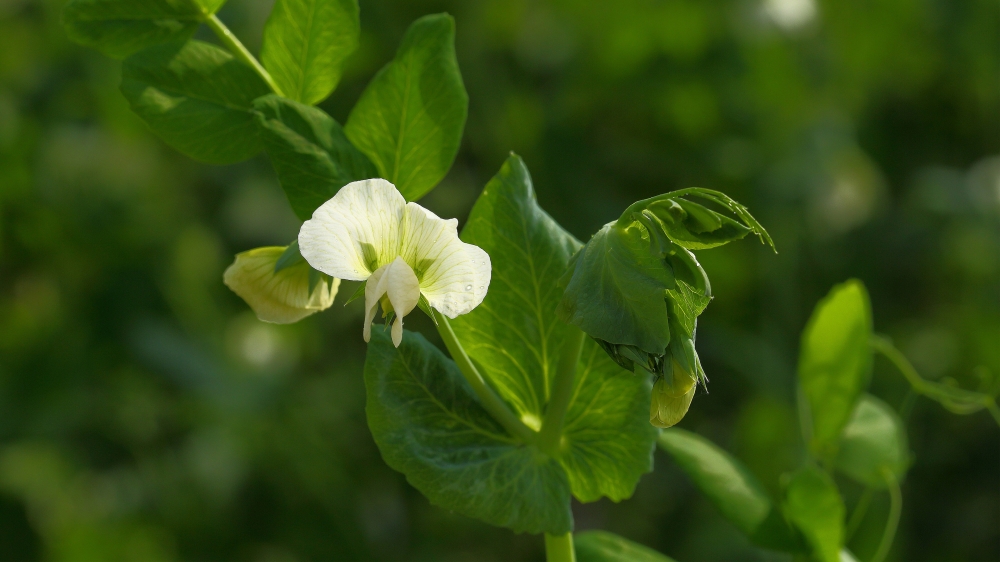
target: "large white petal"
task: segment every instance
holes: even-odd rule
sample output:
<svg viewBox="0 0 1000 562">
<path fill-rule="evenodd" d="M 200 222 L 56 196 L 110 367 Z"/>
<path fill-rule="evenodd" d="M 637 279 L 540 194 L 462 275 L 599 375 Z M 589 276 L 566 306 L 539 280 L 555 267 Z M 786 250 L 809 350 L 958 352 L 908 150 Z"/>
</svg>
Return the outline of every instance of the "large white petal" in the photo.
<svg viewBox="0 0 1000 562">
<path fill-rule="evenodd" d="M 399 229 L 406 205 L 404 198 L 392 184 L 383 179 L 370 179 L 347 184 L 332 198 L 314 211 L 312 218 L 302 225 L 299 235 L 299 246 L 301 254 L 312 267 L 334 277 L 358 281 L 367 279 L 374 270 L 389 263 L 396 257 L 399 244 Z"/>
<path fill-rule="evenodd" d="M 323 279 L 310 291 L 310 268 L 304 261 L 275 272 L 275 265 L 286 249 L 282 247 L 263 247 L 240 253 L 224 273 L 224 283 L 248 303 L 260 320 L 275 323 L 292 323 L 331 306 L 341 281 L 335 278 L 331 283 Z"/>
<path fill-rule="evenodd" d="M 444 220 L 415 203 L 407 203 L 402 220 L 400 254 L 413 268 L 420 283 L 421 292 L 431 306 L 450 318 L 469 312 L 481 303 L 487 292 L 491 275 L 490 259 L 487 253 L 476 246 L 464 243 L 458 238 L 456 219 Z"/>
</svg>

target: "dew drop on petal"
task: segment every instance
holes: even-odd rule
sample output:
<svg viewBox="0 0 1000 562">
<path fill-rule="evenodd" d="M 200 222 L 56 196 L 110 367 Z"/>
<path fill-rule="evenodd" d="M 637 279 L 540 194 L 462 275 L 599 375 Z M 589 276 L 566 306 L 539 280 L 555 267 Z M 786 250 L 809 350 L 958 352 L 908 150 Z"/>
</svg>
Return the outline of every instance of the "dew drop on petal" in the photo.
<svg viewBox="0 0 1000 562">
<path fill-rule="evenodd" d="M 471 291 L 473 287 L 472 286 L 471 284 L 470 284 L 465 287 L 466 292 L 467 291 Z"/>
</svg>

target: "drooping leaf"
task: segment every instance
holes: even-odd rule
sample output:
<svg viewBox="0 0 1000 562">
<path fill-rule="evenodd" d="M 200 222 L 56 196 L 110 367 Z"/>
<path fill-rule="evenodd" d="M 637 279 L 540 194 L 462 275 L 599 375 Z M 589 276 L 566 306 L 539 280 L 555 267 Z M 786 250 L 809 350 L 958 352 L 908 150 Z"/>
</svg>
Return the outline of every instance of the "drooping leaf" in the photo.
<svg viewBox="0 0 1000 562">
<path fill-rule="evenodd" d="M 475 363 L 526 424 L 538 429 L 550 395 L 551 384 L 564 343 L 574 330 L 557 319 L 554 313 L 561 295 L 556 283 L 579 244 L 537 205 L 529 173 L 522 160 L 513 154 L 488 184 L 473 209 L 461 236 L 463 241 L 482 247 L 491 257 L 492 279 L 486 299 L 475 310 L 452 321 L 459 339 Z M 651 469 L 655 433 L 646 420 L 649 389 L 645 379 L 620 370 L 592 342 L 585 343 L 577 369 L 574 395 L 565 420 L 563 445 L 559 456 L 577 498 L 589 502 L 606 495 L 615 501 L 630 496 L 640 476 Z"/>
<path fill-rule="evenodd" d="M 789 520 L 801 531 L 811 548 L 814 558 L 819 562 L 839 562 L 843 540 L 843 533 L 845 506 L 833 479 L 824 470 L 812 465 L 808 465 L 792 474 L 786 486 L 783 509 Z"/>
<path fill-rule="evenodd" d="M 603 531 L 590 531 L 574 535 L 574 545 L 577 558 L 577 562 L 673 562 L 673 559 L 642 545 L 635 543 L 615 534 Z"/>
<path fill-rule="evenodd" d="M 378 177 L 378 172 L 368 158 L 354 147 L 344 134 L 340 125 L 322 110 L 275 95 L 266 95 L 254 101 L 262 141 L 291 206 L 299 218 L 307 220 L 318 206 L 328 200 L 342 187 L 349 182 Z"/>
<path fill-rule="evenodd" d="M 357 48 L 360 29 L 359 10 L 357 0 L 277 0 L 265 26 L 261 51 L 261 61 L 281 90 L 283 95 L 293 100 L 312 105 L 326 98 L 335 88 L 340 79 L 343 62 Z"/>
<path fill-rule="evenodd" d="M 183 44 L 170 44 L 151 47 L 129 57 L 124 63 L 121 89 L 133 109 L 159 136 L 171 146 L 197 160 L 218 164 L 239 162 L 256 154 L 261 146 L 252 106 L 253 100 L 269 92 L 268 87 L 258 75 L 227 52 L 210 44 L 198 41 L 189 41 Z"/>
<path fill-rule="evenodd" d="M 867 383 L 871 368 L 872 353 L 869 341 L 872 333 L 870 307 L 867 293 L 861 281 L 851 280 L 833 288 L 827 296 L 818 303 L 802 335 L 798 372 L 800 385 L 808 406 L 811 429 L 809 449 L 817 457 L 827 459 L 836 454 L 837 441 Z"/>
<path fill-rule="evenodd" d="M 564 472 L 556 460 L 514 440 L 484 410 L 454 363 L 417 333 L 406 332 L 398 349 L 394 347 L 387 333 L 374 329 L 368 349 L 365 370 L 368 424 L 385 461 L 401 473 L 435 505 L 518 532 L 562 534 L 571 531 L 570 488 Z"/>
<path fill-rule="evenodd" d="M 886 482 L 881 472 L 883 468 L 890 469 L 898 481 L 902 479 L 910 465 L 910 457 L 904 425 L 896 413 L 886 404 L 873 396 L 866 394 L 859 400 L 849 421 L 843 430 L 836 460 L 836 468 L 856 481 L 874 488 L 885 488 Z"/>
<path fill-rule="evenodd" d="M 346 135 L 376 166 L 381 176 L 393 183 L 408 200 L 417 200 L 435 186 L 451 167 L 459 146 L 467 114 L 468 100 L 456 60 L 454 46 L 455 27 L 453 18 L 445 13 L 423 17 L 415 21 L 407 31 L 394 59 L 374 77 L 349 115 L 345 128 Z"/>
<path fill-rule="evenodd" d="M 192 36 L 202 20 L 216 11 L 225 0 L 71 0 L 66 6 L 63 13 L 63 22 L 68 34 L 74 41 L 97 49 L 112 58 L 123 58 L 147 47 L 160 44 L 187 40 Z"/>
<path fill-rule="evenodd" d="M 701 250 L 717 247 L 742 238 L 751 233 L 757 235 L 762 242 L 774 248 L 774 244 L 768 233 L 750 213 L 747 208 L 722 192 L 703 188 L 686 188 L 632 204 L 622 217 L 631 219 L 629 215 L 641 213 L 650 215 L 673 242 L 689 250 Z M 686 199 L 691 197 L 698 198 L 712 203 L 729 211 L 731 216 Z"/>
</svg>

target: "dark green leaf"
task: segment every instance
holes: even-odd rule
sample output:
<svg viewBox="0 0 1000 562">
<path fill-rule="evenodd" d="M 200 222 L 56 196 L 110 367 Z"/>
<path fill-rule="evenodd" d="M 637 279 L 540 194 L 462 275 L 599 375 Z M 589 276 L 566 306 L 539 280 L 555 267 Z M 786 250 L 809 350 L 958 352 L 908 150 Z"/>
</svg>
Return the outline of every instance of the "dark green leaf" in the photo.
<svg viewBox="0 0 1000 562">
<path fill-rule="evenodd" d="M 234 163 L 253 156 L 260 150 L 260 141 L 252 109 L 252 100 L 269 92 L 268 87 L 254 71 L 218 47 L 197 40 L 181 44 L 171 44 L 152 47 L 129 57 L 124 63 L 121 89 L 133 109 L 159 136 L 176 149 L 198 160 L 219 164 Z"/>
<path fill-rule="evenodd" d="M 574 539 L 577 562 L 673 562 L 672 559 L 656 551 L 608 532 L 600 531 L 589 531 L 575 535 Z"/>
<path fill-rule="evenodd" d="M 390 466 L 406 475 L 408 481 L 438 506 L 519 532 L 563 534 L 572 528 L 569 482 L 556 460 L 512 439 L 481 406 L 455 364 L 417 333 L 405 332 L 400 348 L 394 348 L 388 334 L 373 329 L 365 366 L 368 423 L 382 456 Z"/>
<path fill-rule="evenodd" d="M 327 97 L 335 88 L 340 79 L 343 62 L 357 47 L 360 28 L 359 12 L 357 0 L 277 0 L 264 29 L 261 61 L 286 97 L 310 105 L 317 103 Z"/>
<path fill-rule="evenodd" d="M 550 387 L 564 343 L 574 330 L 557 319 L 554 312 L 561 295 L 556 283 L 579 244 L 537 205 L 529 173 L 522 160 L 513 154 L 487 185 L 471 213 L 461 239 L 481 247 L 491 256 L 493 273 L 489 292 L 479 308 L 452 321 L 459 339 L 475 363 L 526 424 L 537 430 L 545 413 Z M 651 469 L 655 433 L 646 420 L 649 392 L 647 381 L 619 369 L 592 343 L 586 341 L 577 370 L 574 395 L 566 417 L 560 457 L 575 494 L 581 501 L 593 501 L 604 495 L 616 500 L 630 496 L 640 476 Z"/>
<path fill-rule="evenodd" d="M 857 481 L 875 488 L 883 488 L 887 485 L 881 473 L 883 467 L 891 470 L 897 480 L 902 480 L 910 464 L 910 455 L 908 450 L 906 434 L 902 421 L 888 405 L 873 396 L 866 394 L 859 400 L 849 421 L 843 431 L 836 461 L 837 469 Z"/>
<path fill-rule="evenodd" d="M 408 200 L 416 200 L 433 188 L 445 175 L 451 166 L 459 146 L 467 114 L 468 100 L 455 56 L 454 43 L 454 19 L 446 13 L 421 17 L 410 26 L 394 59 L 374 77 L 351 112 L 345 127 L 346 135 L 376 166 L 381 176 L 394 184 Z"/>
<path fill-rule="evenodd" d="M 224 2 L 217 0 L 96 0 L 71 0 L 66 6 L 63 13 L 63 22 L 69 35 L 74 41 L 100 50 L 107 55 L 116 58 L 123 58 L 147 47 L 169 42 L 183 41 L 191 37 L 202 20 L 216 11 Z"/>
<path fill-rule="evenodd" d="M 802 335 L 799 365 L 799 380 L 808 408 L 811 425 L 809 448 L 819 458 L 832 459 L 841 433 L 867 383 L 870 372 L 872 353 L 869 341 L 871 337 L 871 312 L 867 293 L 861 281 L 851 280 L 835 287 L 816 307 Z"/>
<path fill-rule="evenodd" d="M 720 213 L 693 202 L 678 198 L 658 201 L 651 204 L 647 209 L 660 221 L 665 233 L 672 241 L 690 250 L 697 250 L 714 248 L 745 237 L 752 229 Z"/>
<path fill-rule="evenodd" d="M 254 103 L 262 140 L 293 210 L 303 220 L 309 219 L 315 209 L 334 195 L 342 186 L 354 181 L 378 177 L 378 172 L 370 161 L 348 141 L 339 124 L 322 110 L 271 94 L 257 99 Z"/>
<path fill-rule="evenodd" d="M 792 475 L 785 488 L 784 512 L 790 521 L 801 531 L 812 550 L 815 559 L 819 562 L 838 562 L 843 540 L 843 527 L 845 511 L 843 501 L 833 480 L 825 471 L 812 465 L 808 465 Z"/>
</svg>

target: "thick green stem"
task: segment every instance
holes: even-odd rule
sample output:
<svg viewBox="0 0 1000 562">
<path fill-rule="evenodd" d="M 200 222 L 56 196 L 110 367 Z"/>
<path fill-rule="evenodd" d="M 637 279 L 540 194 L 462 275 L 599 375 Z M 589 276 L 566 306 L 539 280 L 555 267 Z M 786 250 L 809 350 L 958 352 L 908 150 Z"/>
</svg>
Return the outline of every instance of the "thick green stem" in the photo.
<svg viewBox="0 0 1000 562">
<path fill-rule="evenodd" d="M 572 397 L 576 370 L 585 336 L 584 332 L 574 327 L 564 347 L 556 372 L 553 378 L 547 408 L 539 436 L 538 444 L 540 449 L 551 455 L 555 455 L 558 451 L 562 435 L 564 419 Z"/>
<path fill-rule="evenodd" d="M 534 443 L 537 438 L 537 433 L 522 422 L 487 383 L 473 363 L 459 341 L 447 317 L 433 309 L 434 319 L 437 324 L 439 333 L 453 359 L 479 399 L 485 409 L 514 437 L 525 443 Z"/>
<path fill-rule="evenodd" d="M 888 491 L 890 496 L 890 510 L 881 541 L 877 551 L 870 562 L 882 562 L 888 554 L 894 539 L 897 530 L 902 508 L 902 496 L 898 481 L 890 469 L 882 467 L 881 472 L 883 477 L 886 482 Z"/>
<path fill-rule="evenodd" d="M 563 535 L 557 535 L 545 534 L 546 562 L 576 562 L 572 533 L 567 533 Z"/>
<path fill-rule="evenodd" d="M 205 22 L 228 49 L 235 56 L 240 60 L 251 67 L 267 84 L 273 92 L 279 95 L 284 95 L 269 73 L 228 28 L 213 14 L 206 17 Z"/>
</svg>

